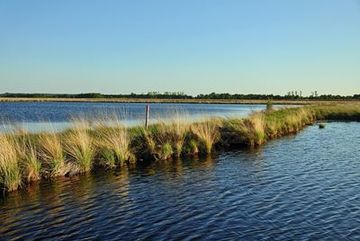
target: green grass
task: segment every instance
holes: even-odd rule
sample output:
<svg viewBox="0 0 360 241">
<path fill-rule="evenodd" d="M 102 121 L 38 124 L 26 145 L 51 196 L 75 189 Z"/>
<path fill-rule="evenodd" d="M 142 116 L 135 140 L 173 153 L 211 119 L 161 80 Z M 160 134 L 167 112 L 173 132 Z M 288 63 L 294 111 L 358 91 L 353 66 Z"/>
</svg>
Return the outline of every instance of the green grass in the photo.
<svg viewBox="0 0 360 241">
<path fill-rule="evenodd" d="M 91 171 L 93 164 L 95 154 L 95 150 L 92 138 L 89 133 L 90 128 L 87 122 L 83 121 L 79 121 L 74 124 L 74 128 L 69 131 L 66 135 L 64 139 L 64 149 L 67 156 L 73 165 L 74 165 L 72 172 L 73 173 L 77 172 L 82 173 Z M 74 169 L 77 171 L 73 171 Z"/>
<path fill-rule="evenodd" d="M 252 114 L 246 118 L 212 119 L 191 123 L 185 121 L 178 117 L 168 121 L 161 121 L 146 128 L 138 126 L 137 127 L 125 128 L 119 121 L 110 126 L 100 122 L 95 128 L 82 121 L 77 121 L 72 129 L 59 133 L 52 132 L 36 134 L 20 133 L 13 133 L 0 135 L 0 187 L 7 191 L 13 191 L 25 184 L 44 178 L 52 178 L 58 176 L 63 176 L 69 173 L 75 174 L 91 171 L 94 167 L 117 168 L 140 161 L 176 159 L 182 156 L 207 155 L 224 147 L 252 147 L 262 145 L 272 139 L 298 132 L 308 125 L 313 124 L 317 121 L 360 121 L 360 104 L 341 104 L 306 106 L 294 108 L 288 108 L 276 110 L 272 108 Z"/>
<path fill-rule="evenodd" d="M 336 105 L 320 105 L 309 107 L 314 113 L 315 114 L 317 119 L 320 120 L 327 120 L 348 121 L 359 121 L 360 119 L 360 104 L 340 104 Z"/>
<path fill-rule="evenodd" d="M 97 132 L 97 142 L 96 146 L 101 154 L 102 156 L 102 160 L 101 164 L 109 168 L 125 165 L 125 162 L 130 162 L 134 161 L 134 156 L 131 149 L 131 137 L 128 130 L 122 126 L 115 126 L 113 127 L 103 128 Z"/>
</svg>

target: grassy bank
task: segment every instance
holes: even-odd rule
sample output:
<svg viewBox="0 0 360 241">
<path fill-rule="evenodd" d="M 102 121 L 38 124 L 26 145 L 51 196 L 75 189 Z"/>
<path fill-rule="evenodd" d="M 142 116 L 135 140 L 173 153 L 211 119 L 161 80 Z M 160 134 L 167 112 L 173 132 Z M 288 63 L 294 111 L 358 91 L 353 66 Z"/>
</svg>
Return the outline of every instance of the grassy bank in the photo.
<svg viewBox="0 0 360 241">
<path fill-rule="evenodd" d="M 120 168 L 142 161 L 149 161 L 169 159 L 175 159 L 182 156 L 207 155 L 216 150 L 227 148 L 250 147 L 261 145 L 271 139 L 298 132 L 306 126 L 314 123 L 318 120 L 360 121 L 360 104 L 334 104 L 332 105 L 318 105 L 276 110 L 269 109 L 265 111 L 253 113 L 249 117 L 240 119 L 210 119 L 199 122 L 189 123 L 179 118 L 151 125 L 147 129 L 143 127 L 124 128 L 120 123 L 109 127 L 106 123 L 101 121 L 91 126 L 84 120 L 75 121 L 72 129 L 59 133 L 51 133 L 29 134 L 23 132 L 0 135 L 0 187 L 6 191 L 14 191 L 31 183 L 45 178 L 48 179 L 60 176 L 69 176 L 89 172 L 95 168 L 103 168 L 107 169 Z"/>
</svg>

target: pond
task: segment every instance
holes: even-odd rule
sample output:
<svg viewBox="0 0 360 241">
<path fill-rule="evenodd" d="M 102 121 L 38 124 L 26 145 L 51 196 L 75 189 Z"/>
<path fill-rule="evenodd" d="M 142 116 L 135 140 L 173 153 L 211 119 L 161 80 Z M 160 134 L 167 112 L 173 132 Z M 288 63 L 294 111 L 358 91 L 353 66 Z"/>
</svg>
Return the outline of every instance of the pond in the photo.
<svg viewBox="0 0 360 241">
<path fill-rule="evenodd" d="M 90 120 L 113 119 L 115 118 L 119 120 L 125 125 L 129 126 L 143 124 L 145 120 L 145 111 L 146 103 L 104 103 L 82 102 L 0 102 L 0 122 L 4 123 L 0 127 L 0 132 L 6 132 L 15 128 L 22 129 L 31 132 L 47 131 L 52 130 L 60 131 L 71 127 L 71 119 L 84 118 Z M 154 123 L 160 119 L 165 119 L 175 117 L 190 120 L 195 120 L 210 117 L 244 117 L 252 112 L 266 109 L 265 105 L 224 104 L 184 104 L 152 103 L 150 106 L 150 123 Z"/>
<path fill-rule="evenodd" d="M 274 140 L 259 149 L 221 152 L 212 157 L 201 159 L 191 159 L 146 163 L 112 172 L 99 171 L 92 174 L 34 184 L 26 190 L 12 193 L 0 199 L 0 237 L 5 240 L 32 240 L 36 239 L 59 240 L 76 240 L 80 239 L 97 240 L 227 240 L 360 240 L 360 125 L 356 123 L 340 123 L 334 122 L 327 124 L 325 129 L 320 129 L 316 126 L 310 126 L 297 135 Z"/>
</svg>

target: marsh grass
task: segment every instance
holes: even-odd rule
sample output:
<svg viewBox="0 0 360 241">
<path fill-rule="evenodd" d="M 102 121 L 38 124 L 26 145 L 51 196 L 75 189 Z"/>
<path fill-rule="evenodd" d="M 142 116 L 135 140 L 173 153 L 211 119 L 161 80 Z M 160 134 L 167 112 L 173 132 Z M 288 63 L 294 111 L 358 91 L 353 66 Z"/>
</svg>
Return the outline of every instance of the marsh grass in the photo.
<svg viewBox="0 0 360 241">
<path fill-rule="evenodd" d="M 264 113 L 253 113 L 249 118 L 243 119 L 229 119 L 224 121 L 224 128 L 222 129 L 223 135 L 222 142 L 226 145 L 235 145 L 256 146 L 265 143 L 267 138 L 265 130 L 266 127 Z"/>
<path fill-rule="evenodd" d="M 310 108 L 314 113 L 317 119 L 320 120 L 327 120 L 348 121 L 360 121 L 360 104 L 356 103 L 352 104 L 348 104 L 326 105 L 319 105 L 313 106 Z"/>
<path fill-rule="evenodd" d="M 189 132 L 190 128 L 190 124 L 184 119 L 177 115 L 176 117 L 171 119 L 170 123 L 167 125 L 163 125 L 163 128 L 167 129 L 168 134 L 170 138 L 171 144 L 174 151 L 174 155 L 177 157 L 181 156 L 184 150 L 184 145 L 187 134 Z"/>
<path fill-rule="evenodd" d="M 211 119 L 190 123 L 178 116 L 172 119 L 160 120 L 146 128 L 141 126 L 126 128 L 117 120 L 110 123 L 101 121 L 91 126 L 84 121 L 77 121 L 71 129 L 58 133 L 54 131 L 37 134 L 30 134 L 23 132 L 14 132 L 0 135 L 0 187 L 7 191 L 14 191 L 24 184 L 44 178 L 87 172 L 91 171 L 95 164 L 99 164 L 105 168 L 122 167 L 125 163 L 132 164 L 137 160 L 147 161 L 152 160 L 166 160 L 182 156 L 192 156 L 198 154 L 209 154 L 213 152 L 214 148 L 236 146 L 259 146 L 271 139 L 298 132 L 306 126 L 312 124 L 316 121 L 331 120 L 360 121 L 360 104 L 338 104 L 336 105 L 326 105 L 308 106 L 293 108 L 285 108 L 277 110 L 270 109 L 254 113 L 245 118 L 231 119 Z"/>
<path fill-rule="evenodd" d="M 189 137 L 189 139 L 185 144 L 183 148 L 183 153 L 187 156 L 194 156 L 198 155 L 199 151 L 199 146 L 196 140 Z"/>
<path fill-rule="evenodd" d="M 42 165 L 40 160 L 39 160 L 36 148 L 37 148 L 31 140 L 26 136 L 23 136 L 18 139 L 16 143 L 16 147 L 18 154 L 20 162 L 21 170 L 23 178 L 26 183 L 30 183 L 35 181 L 40 180 L 41 176 Z"/>
<path fill-rule="evenodd" d="M 164 119 L 158 118 L 155 123 L 151 125 L 147 128 L 142 128 L 141 131 L 142 138 L 145 145 L 148 155 L 157 160 L 166 160 L 172 158 L 178 158 L 185 152 L 184 147 L 186 138 L 190 129 L 190 125 L 186 118 L 186 113 L 175 112 L 170 118 Z"/>
<path fill-rule="evenodd" d="M 194 123 L 191 127 L 191 131 L 196 137 L 199 141 L 200 145 L 200 151 L 201 151 L 208 154 L 212 152 L 214 144 L 220 139 L 220 133 L 219 129 L 221 125 L 221 121 L 217 119 L 210 119 L 212 120 L 208 120 L 198 123 Z"/>
<path fill-rule="evenodd" d="M 173 146 L 171 145 L 171 141 L 169 137 L 169 134 L 167 130 L 168 127 L 162 122 L 153 125 L 148 128 L 149 129 L 144 128 L 142 129 L 142 133 L 144 140 L 145 145 L 146 143 L 146 149 L 150 156 L 156 160 L 166 160 L 171 158 L 174 152 Z"/>
<path fill-rule="evenodd" d="M 265 130 L 266 136 L 270 139 L 284 135 L 297 132 L 301 130 L 305 126 L 311 124 L 315 121 L 315 116 L 311 108 L 305 107 L 300 108 L 286 108 L 282 109 L 269 113 L 265 114 Z"/>
<path fill-rule="evenodd" d="M 62 142 L 59 135 L 52 131 L 53 132 L 44 133 L 40 134 L 38 139 L 39 145 L 39 156 L 43 162 L 44 166 L 43 172 L 46 177 L 63 176 L 67 174 L 69 170 L 69 165 L 65 161 L 65 157 Z"/>
<path fill-rule="evenodd" d="M 121 166 L 125 164 L 125 162 L 134 162 L 136 158 L 132 151 L 131 146 L 131 136 L 129 133 L 129 129 L 125 128 L 118 120 L 114 120 L 112 126 L 107 126 L 101 123 L 95 131 L 97 140 L 96 142 L 96 146 L 99 151 L 101 155 L 101 162 L 100 164 L 109 168 L 113 168 L 117 166 Z"/>
<path fill-rule="evenodd" d="M 0 185 L 4 190 L 11 191 L 17 190 L 22 184 L 21 170 L 18 158 L 17 151 L 15 147 L 14 141 L 10 136 L 0 135 Z"/>
<path fill-rule="evenodd" d="M 260 145 L 266 142 L 265 125 L 265 119 L 264 114 L 260 113 L 256 113 L 256 114 L 251 115 L 249 119 L 250 123 L 250 134 L 251 132 L 253 136 L 252 136 L 248 139 L 252 139 L 251 145 L 253 146 L 256 145 Z"/>
<path fill-rule="evenodd" d="M 64 139 L 64 149 L 67 156 L 72 163 L 76 167 L 72 169 L 78 170 L 76 172 L 82 173 L 91 171 L 95 154 L 95 150 L 92 137 L 89 133 L 90 127 L 89 123 L 85 120 L 75 120 L 73 124 L 73 128 L 65 134 Z"/>
</svg>

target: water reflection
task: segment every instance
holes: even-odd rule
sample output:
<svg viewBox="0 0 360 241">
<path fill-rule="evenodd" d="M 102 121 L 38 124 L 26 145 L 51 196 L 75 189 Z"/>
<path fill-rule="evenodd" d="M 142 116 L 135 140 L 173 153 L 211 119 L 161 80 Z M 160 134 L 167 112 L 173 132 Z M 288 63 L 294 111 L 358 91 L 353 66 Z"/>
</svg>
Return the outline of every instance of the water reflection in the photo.
<svg viewBox="0 0 360 241">
<path fill-rule="evenodd" d="M 196 239 L 261 240 L 268 239 L 285 240 L 294 239 L 359 240 L 360 206 L 360 196 L 358 189 L 360 166 L 360 125 L 356 123 L 329 123 L 326 129 L 320 131 L 315 127 L 310 127 L 298 135 L 288 138 L 272 141 L 263 147 L 254 149 L 220 153 L 216 156 L 204 158 L 195 158 L 142 163 L 134 166 L 113 171 L 97 171 L 91 174 L 51 181 L 43 181 L 17 193 L 12 193 L 0 199 L 0 237 L 6 240 L 16 238 L 20 240 L 49 239 L 77 240 L 81 239 L 100 240 L 182 240 Z"/>
<path fill-rule="evenodd" d="M 163 175 L 171 178 L 171 179 L 183 176 L 191 169 L 210 169 L 214 166 L 215 162 L 215 156 L 198 157 L 200 156 L 192 156 L 194 157 L 181 159 L 181 158 L 165 160 L 159 160 L 154 162 L 148 163 L 143 164 L 138 166 L 138 168 L 136 172 L 140 175 L 148 176 Z"/>
</svg>

